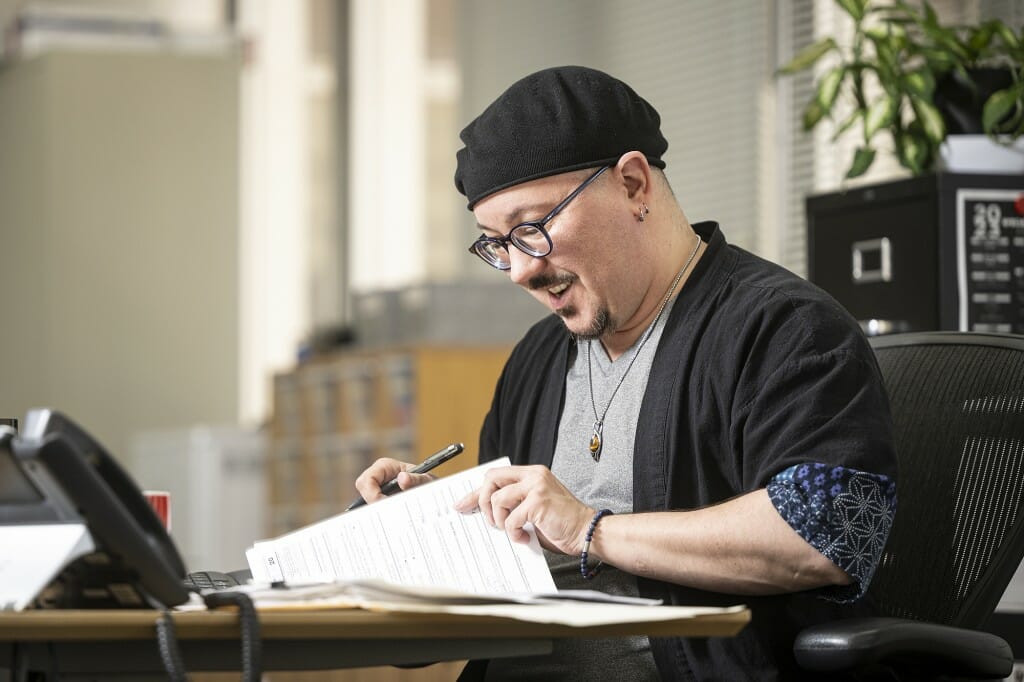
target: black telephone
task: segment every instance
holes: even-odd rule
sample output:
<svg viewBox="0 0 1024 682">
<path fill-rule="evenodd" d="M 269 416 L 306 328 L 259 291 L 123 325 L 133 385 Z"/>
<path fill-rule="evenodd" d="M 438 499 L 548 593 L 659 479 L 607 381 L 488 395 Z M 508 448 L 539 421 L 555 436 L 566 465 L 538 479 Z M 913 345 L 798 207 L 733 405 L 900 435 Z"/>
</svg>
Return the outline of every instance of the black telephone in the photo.
<svg viewBox="0 0 1024 682">
<path fill-rule="evenodd" d="M 183 582 L 186 573 L 183 561 L 157 515 L 128 474 L 98 442 L 65 415 L 47 408 L 28 412 L 21 432 L 16 435 L 7 426 L 0 429 L 0 524 L 51 523 L 85 523 L 98 549 L 68 565 L 36 600 L 39 607 L 122 607 L 173 606 L 188 601 L 188 591 Z"/>
</svg>

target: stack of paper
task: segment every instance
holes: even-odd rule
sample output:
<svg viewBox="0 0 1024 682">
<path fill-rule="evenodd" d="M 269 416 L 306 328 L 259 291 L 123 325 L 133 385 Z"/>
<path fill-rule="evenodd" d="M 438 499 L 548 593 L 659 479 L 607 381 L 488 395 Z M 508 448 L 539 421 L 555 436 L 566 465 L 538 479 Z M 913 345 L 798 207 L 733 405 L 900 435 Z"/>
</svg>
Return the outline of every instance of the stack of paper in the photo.
<svg viewBox="0 0 1024 682">
<path fill-rule="evenodd" d="M 298 584 L 376 579 L 395 585 L 420 586 L 456 589 L 463 593 L 496 594 L 553 593 L 556 589 L 537 539 L 532 533 L 529 544 L 512 543 L 504 531 L 488 526 L 482 514 L 461 514 L 453 509 L 456 502 L 481 485 L 487 469 L 510 465 L 506 457 L 313 524 L 273 540 L 258 542 L 246 554 L 255 582 Z"/>
<path fill-rule="evenodd" d="M 509 618 L 522 621 L 580 627 L 589 627 L 616 624 L 667 622 L 741 612 L 746 607 L 740 606 L 722 608 L 712 607 L 659 606 L 660 600 L 616 596 L 585 590 L 563 590 L 546 594 L 516 594 L 494 595 L 474 594 L 456 590 L 394 585 L 383 581 L 357 580 L 351 581 L 292 586 L 271 586 L 254 584 L 231 589 L 247 593 L 261 611 L 276 610 L 314 610 L 352 608 L 391 612 L 442 613 Z M 198 598 L 193 605 L 178 608 L 185 610 L 206 608 Z"/>
<path fill-rule="evenodd" d="M 494 594 L 472 593 L 454 589 L 398 585 L 379 580 L 351 580 L 299 585 L 271 585 L 256 583 L 234 587 L 227 590 L 245 592 L 262 608 L 355 608 L 381 604 L 398 605 L 430 605 L 473 606 L 503 604 L 549 605 L 586 604 L 622 604 L 636 606 L 649 606 L 662 604 L 661 600 L 613 595 L 590 590 L 562 590 L 543 593 L 514 593 Z"/>
<path fill-rule="evenodd" d="M 28 607 L 59 572 L 72 561 L 93 551 L 96 544 L 83 523 L 58 524 L 0 525 L 0 611 L 20 611 Z"/>
<path fill-rule="evenodd" d="M 234 589 L 247 592 L 260 609 L 320 609 L 359 608 L 388 611 L 444 613 L 512 618 L 525 621 L 582 627 L 612 624 L 662 622 L 742 611 L 744 607 L 716 608 L 666 607 L 652 608 L 659 600 L 613 596 L 585 590 L 557 590 L 535 535 L 531 532 L 529 544 L 513 544 L 503 530 L 490 527 L 482 514 L 460 514 L 453 509 L 456 502 L 480 486 L 488 469 L 510 464 L 506 457 L 313 524 L 275 539 L 257 543 L 246 553 L 255 582 Z"/>
</svg>

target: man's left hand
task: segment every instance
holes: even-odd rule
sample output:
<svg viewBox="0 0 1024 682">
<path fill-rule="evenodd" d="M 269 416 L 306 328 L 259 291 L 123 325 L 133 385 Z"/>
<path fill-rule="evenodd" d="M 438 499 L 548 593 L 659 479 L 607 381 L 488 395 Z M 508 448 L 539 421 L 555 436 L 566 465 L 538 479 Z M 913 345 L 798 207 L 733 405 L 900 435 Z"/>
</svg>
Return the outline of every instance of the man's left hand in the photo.
<svg viewBox="0 0 1024 682">
<path fill-rule="evenodd" d="M 575 556 L 580 553 L 586 528 L 596 512 L 573 496 L 547 467 L 540 465 L 493 468 L 486 472 L 483 486 L 456 503 L 455 508 L 464 514 L 478 508 L 492 526 L 503 529 L 514 542 L 527 543 L 530 537 L 524 527 L 528 523 L 533 525 L 543 548 Z"/>
</svg>

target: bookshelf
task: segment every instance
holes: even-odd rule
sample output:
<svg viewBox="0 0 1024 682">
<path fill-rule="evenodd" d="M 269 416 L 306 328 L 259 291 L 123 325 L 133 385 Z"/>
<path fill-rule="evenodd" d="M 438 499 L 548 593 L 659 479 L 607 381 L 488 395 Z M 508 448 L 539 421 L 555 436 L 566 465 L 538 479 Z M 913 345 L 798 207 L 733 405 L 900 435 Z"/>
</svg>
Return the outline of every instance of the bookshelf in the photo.
<svg viewBox="0 0 1024 682">
<path fill-rule="evenodd" d="M 491 402 L 492 392 L 511 347 L 505 346 L 474 346 L 460 347 L 424 345 L 370 350 L 355 349 L 308 361 L 290 371 L 274 376 L 273 403 L 268 456 L 268 536 L 275 536 L 341 512 L 356 495 L 353 485 L 358 474 L 376 458 L 386 456 L 417 462 L 450 442 L 464 441 L 467 451 L 434 471 L 441 477 L 477 463 L 479 429 Z"/>
</svg>

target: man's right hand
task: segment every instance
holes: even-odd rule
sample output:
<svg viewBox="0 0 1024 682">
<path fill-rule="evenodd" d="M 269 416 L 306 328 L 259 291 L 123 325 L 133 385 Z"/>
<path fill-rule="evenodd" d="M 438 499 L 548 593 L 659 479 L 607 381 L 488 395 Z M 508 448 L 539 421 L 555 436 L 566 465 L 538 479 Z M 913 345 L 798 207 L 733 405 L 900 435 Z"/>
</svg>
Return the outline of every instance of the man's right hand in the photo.
<svg viewBox="0 0 1024 682">
<path fill-rule="evenodd" d="M 381 491 L 381 487 L 389 481 L 396 478 L 400 489 L 406 490 L 435 479 L 429 474 L 420 474 L 408 473 L 416 464 L 404 462 L 389 458 L 380 458 L 358 476 L 355 482 L 355 486 L 361 497 L 368 503 L 373 503 L 386 497 Z"/>
</svg>

